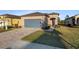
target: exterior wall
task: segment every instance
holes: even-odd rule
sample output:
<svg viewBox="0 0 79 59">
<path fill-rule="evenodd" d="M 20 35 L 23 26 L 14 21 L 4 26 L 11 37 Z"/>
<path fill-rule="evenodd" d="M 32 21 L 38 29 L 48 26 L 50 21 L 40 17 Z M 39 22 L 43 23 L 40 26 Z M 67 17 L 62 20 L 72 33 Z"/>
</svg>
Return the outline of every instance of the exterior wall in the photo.
<svg viewBox="0 0 79 59">
<path fill-rule="evenodd" d="M 0 16 L 0 19 L 8 22 L 8 26 L 11 26 L 11 19 L 9 18 L 5 18 L 5 16 Z"/>
<path fill-rule="evenodd" d="M 4 17 L 6 16 L 0 16 L 0 20 L 5 21 L 7 21 L 8 24 L 9 25 L 11 25 L 10 22 L 8 22 L 8 20 L 10 21 L 11 20 Z"/>
<path fill-rule="evenodd" d="M 15 28 L 16 24 L 18 26 L 22 26 L 21 23 L 21 19 L 17 19 L 7 18 L 9 26 L 14 26 Z"/>
<path fill-rule="evenodd" d="M 16 24 L 19 25 L 19 19 L 12 19 L 12 25 L 15 26 Z"/>
<path fill-rule="evenodd" d="M 19 24 L 18 25 L 22 27 L 23 21 L 22 19 L 17 20 L 19 21 Z"/>
<path fill-rule="evenodd" d="M 9 21 L 8 22 L 8 26 L 12 26 L 11 22 L 11 18 L 6 18 L 5 20 Z"/>
<path fill-rule="evenodd" d="M 18 26 L 22 26 L 21 23 L 21 19 L 14 18 L 16 19 L 12 18 L 4 18 L 7 16 L 0 16 L 0 20 L 4 20 L 8 22 L 8 26 L 15 26 L 15 24 L 18 24 Z"/>
<path fill-rule="evenodd" d="M 48 25 L 51 25 L 52 27 L 52 20 L 51 22 L 50 18 L 48 18 Z"/>
<path fill-rule="evenodd" d="M 66 20 L 66 25 L 70 24 L 73 25 L 72 20 L 72 18 Z"/>
<path fill-rule="evenodd" d="M 55 25 L 58 25 L 58 17 L 60 16 L 56 15 L 49 15 L 48 22 L 48 24 L 52 26 L 52 20 L 49 19 L 51 18 L 55 18 Z"/>
<path fill-rule="evenodd" d="M 77 18 L 79 18 L 79 15 L 78 15 L 76 16 L 75 17 L 75 24 L 77 24 Z"/>
<path fill-rule="evenodd" d="M 51 25 L 52 27 L 52 20 L 49 19 L 52 18 L 56 18 L 55 21 L 55 25 L 58 25 L 58 17 L 60 16 L 56 15 L 49 15 L 49 17 L 43 16 L 31 16 L 21 17 L 21 24 L 23 28 L 24 26 L 24 20 L 27 19 L 41 19 L 42 22 L 46 22 L 48 24 L 42 25 L 44 26 Z"/>
<path fill-rule="evenodd" d="M 69 20 L 67 20 L 69 19 L 65 20 L 65 25 L 68 25 L 69 24 Z"/>
<path fill-rule="evenodd" d="M 69 25 L 73 26 L 74 24 L 73 23 L 73 19 L 71 18 L 67 18 L 69 19 L 65 20 L 65 25 Z"/>
<path fill-rule="evenodd" d="M 27 19 L 41 19 L 42 22 L 44 22 L 46 18 L 46 16 L 28 16 L 24 17 L 21 17 L 22 22 L 21 26 L 22 25 L 23 28 L 24 26 L 24 20 Z"/>
</svg>

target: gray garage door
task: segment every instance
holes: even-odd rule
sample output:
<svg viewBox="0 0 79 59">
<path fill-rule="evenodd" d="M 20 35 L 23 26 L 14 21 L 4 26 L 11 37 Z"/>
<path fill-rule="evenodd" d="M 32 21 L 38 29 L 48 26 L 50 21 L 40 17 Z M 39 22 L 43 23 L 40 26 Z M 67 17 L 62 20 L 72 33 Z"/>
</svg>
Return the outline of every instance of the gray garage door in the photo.
<svg viewBox="0 0 79 59">
<path fill-rule="evenodd" d="M 25 27 L 28 27 L 39 28 L 41 24 L 40 25 L 41 19 L 25 19 L 24 24 Z"/>
</svg>

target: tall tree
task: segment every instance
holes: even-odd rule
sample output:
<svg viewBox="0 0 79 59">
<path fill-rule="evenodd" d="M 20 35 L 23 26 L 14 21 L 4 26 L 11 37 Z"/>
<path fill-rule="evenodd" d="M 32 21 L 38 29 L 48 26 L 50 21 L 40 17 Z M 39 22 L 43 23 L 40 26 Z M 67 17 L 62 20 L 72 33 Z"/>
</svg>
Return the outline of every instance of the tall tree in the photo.
<svg viewBox="0 0 79 59">
<path fill-rule="evenodd" d="M 70 17 L 69 16 L 69 15 L 66 15 L 65 19 Z"/>
</svg>

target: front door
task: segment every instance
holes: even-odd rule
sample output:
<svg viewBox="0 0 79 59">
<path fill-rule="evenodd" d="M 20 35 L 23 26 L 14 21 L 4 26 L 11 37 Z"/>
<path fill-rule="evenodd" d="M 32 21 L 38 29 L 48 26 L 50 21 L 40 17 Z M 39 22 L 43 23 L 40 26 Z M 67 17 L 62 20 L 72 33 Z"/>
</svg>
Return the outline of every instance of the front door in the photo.
<svg viewBox="0 0 79 59">
<path fill-rule="evenodd" d="M 56 25 L 55 24 L 55 18 L 51 18 L 50 20 L 52 21 L 52 26 Z"/>
</svg>

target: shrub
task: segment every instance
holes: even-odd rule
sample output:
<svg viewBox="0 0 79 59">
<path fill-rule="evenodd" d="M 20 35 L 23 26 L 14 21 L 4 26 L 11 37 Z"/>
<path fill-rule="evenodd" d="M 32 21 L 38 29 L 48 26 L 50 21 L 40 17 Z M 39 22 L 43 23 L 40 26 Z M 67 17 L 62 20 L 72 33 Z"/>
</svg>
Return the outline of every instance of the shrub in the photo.
<svg viewBox="0 0 79 59">
<path fill-rule="evenodd" d="M 8 26 L 8 28 L 13 28 L 13 26 Z"/>
<path fill-rule="evenodd" d="M 70 27 L 72 27 L 72 25 L 70 24 L 67 25 Z"/>
<path fill-rule="evenodd" d="M 47 27 L 42 27 L 42 29 L 50 29 L 50 26 L 45 26 Z"/>
</svg>

